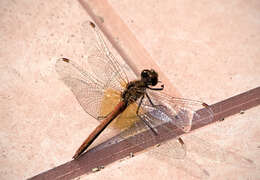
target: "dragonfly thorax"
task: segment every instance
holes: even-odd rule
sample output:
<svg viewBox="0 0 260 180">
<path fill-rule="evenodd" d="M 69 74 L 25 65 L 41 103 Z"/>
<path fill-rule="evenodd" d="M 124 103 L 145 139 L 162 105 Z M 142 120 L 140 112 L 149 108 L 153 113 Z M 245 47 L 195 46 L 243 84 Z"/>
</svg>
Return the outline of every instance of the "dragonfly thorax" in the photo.
<svg viewBox="0 0 260 180">
<path fill-rule="evenodd" d="M 125 100 L 126 104 L 130 104 L 137 101 L 140 97 L 144 96 L 146 92 L 146 88 L 149 88 L 149 86 L 155 86 L 158 82 L 158 74 L 153 70 L 143 70 L 141 74 L 141 80 L 132 81 L 128 83 L 126 88 L 124 92 L 123 92 L 121 96 L 124 102 Z"/>
<path fill-rule="evenodd" d="M 146 86 L 144 82 L 140 80 L 135 80 L 137 81 L 132 81 L 128 83 L 126 88 L 121 95 L 121 96 L 123 100 L 126 104 L 130 104 L 137 101 L 137 100 L 145 94 L 147 86 L 146 88 Z"/>
</svg>

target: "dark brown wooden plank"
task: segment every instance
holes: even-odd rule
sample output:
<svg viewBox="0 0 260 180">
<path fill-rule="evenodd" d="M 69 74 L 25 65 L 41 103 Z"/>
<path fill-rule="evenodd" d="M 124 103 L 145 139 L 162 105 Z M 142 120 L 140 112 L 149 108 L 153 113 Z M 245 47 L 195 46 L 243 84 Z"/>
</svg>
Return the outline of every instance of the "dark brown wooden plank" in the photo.
<svg viewBox="0 0 260 180">
<path fill-rule="evenodd" d="M 173 129 L 171 133 L 166 133 L 163 131 L 163 127 L 159 127 L 158 130 L 160 135 L 155 139 L 151 139 L 149 132 L 144 132 L 117 143 L 116 144 L 118 137 L 115 137 L 93 148 L 83 155 L 80 159 L 71 161 L 35 176 L 29 179 L 35 180 L 42 179 L 70 179 L 78 177 L 78 176 L 92 172 L 92 169 L 99 166 L 105 166 L 117 160 L 127 157 L 131 153 L 136 153 L 141 151 L 156 144 L 176 137 L 184 133 L 177 128 L 172 126 L 171 128 Z M 200 119 L 193 119 L 193 125 L 191 131 L 210 124 L 227 117 L 256 106 L 260 105 L 260 87 L 256 88 L 241 94 L 235 96 L 215 104 L 211 105 L 215 116 L 213 121 L 208 117 L 203 115 L 204 109 L 199 110 L 201 115 Z M 136 146 L 137 142 L 141 145 Z M 166 126 L 171 126 L 170 124 L 166 124 Z"/>
</svg>

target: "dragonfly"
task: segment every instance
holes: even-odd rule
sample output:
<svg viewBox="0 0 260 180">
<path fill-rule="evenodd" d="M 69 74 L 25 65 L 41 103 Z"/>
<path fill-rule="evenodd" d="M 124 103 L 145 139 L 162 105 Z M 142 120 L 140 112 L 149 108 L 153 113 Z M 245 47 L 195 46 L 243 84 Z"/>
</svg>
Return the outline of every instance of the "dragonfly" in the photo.
<svg viewBox="0 0 260 180">
<path fill-rule="evenodd" d="M 88 55 L 86 60 L 80 60 L 76 61 L 66 58 L 62 58 L 58 59 L 55 65 L 56 70 L 62 80 L 72 91 L 82 108 L 91 116 L 100 121 L 100 123 L 85 140 L 75 153 L 72 159 L 78 159 L 107 127 L 114 121 L 123 124 L 121 128 L 123 132 L 129 129 L 135 129 L 132 134 L 145 130 L 149 130 L 154 137 L 158 136 L 158 132 L 157 127 L 167 122 L 172 124 L 184 132 L 189 132 L 192 125 L 192 119 L 196 116 L 200 115 L 195 111 L 204 107 L 209 116 L 213 117 L 213 113 L 209 105 L 203 102 L 194 100 L 173 97 L 163 92 L 164 86 L 160 80 L 157 72 L 153 69 L 145 69 L 141 71 L 140 78 L 129 80 L 131 76 L 130 70 L 123 67 L 109 49 L 101 33 L 96 25 L 90 21 L 86 21 L 84 27 L 88 30 L 86 36 L 92 37 L 90 47 L 87 51 Z M 165 128 L 165 131 L 172 131 L 168 128 Z M 183 143 L 181 138 L 179 142 Z"/>
</svg>

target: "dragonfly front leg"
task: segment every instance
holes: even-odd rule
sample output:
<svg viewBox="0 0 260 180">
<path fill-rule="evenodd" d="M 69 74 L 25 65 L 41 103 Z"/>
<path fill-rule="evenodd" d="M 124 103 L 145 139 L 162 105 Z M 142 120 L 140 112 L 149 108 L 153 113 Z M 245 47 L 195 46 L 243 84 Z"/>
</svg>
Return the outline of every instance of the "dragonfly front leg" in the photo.
<svg viewBox="0 0 260 180">
<path fill-rule="evenodd" d="M 164 85 L 161 85 L 161 88 L 152 88 L 148 86 L 147 88 L 151 90 L 160 91 L 164 89 Z"/>
</svg>

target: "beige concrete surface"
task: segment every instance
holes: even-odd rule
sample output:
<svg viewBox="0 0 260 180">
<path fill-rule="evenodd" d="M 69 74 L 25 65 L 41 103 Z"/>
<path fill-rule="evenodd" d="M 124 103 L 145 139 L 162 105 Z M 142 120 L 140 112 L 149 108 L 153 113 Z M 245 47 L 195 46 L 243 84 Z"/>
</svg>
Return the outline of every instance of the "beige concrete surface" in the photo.
<svg viewBox="0 0 260 180">
<path fill-rule="evenodd" d="M 59 80 L 54 68 L 55 60 L 60 57 L 65 57 L 73 59 L 81 58 L 84 54 L 84 46 L 79 31 L 79 25 L 89 17 L 77 1 L 23 1 L 7 1 L 0 1 L 0 121 L 0 179 L 24 179 L 69 161 L 82 139 L 86 137 L 98 123 L 84 112 L 68 88 Z M 175 0 L 157 1 L 111 1 L 111 5 L 129 27 L 178 90 L 186 98 L 203 100 L 210 104 L 259 86 L 260 80 L 260 5 L 258 0 L 246 1 L 239 0 L 195 1 L 188 0 L 182 1 Z M 153 153 L 146 152 L 138 155 L 133 158 L 113 163 L 101 171 L 87 176 L 80 177 L 80 179 L 231 179 L 260 179 L 260 115 L 259 106 L 245 112 L 245 113 L 228 118 L 224 121 L 198 130 L 191 134 L 197 137 L 183 136 L 188 148 L 186 159 L 174 159 Z M 202 151 L 203 147 L 208 150 Z"/>
</svg>

